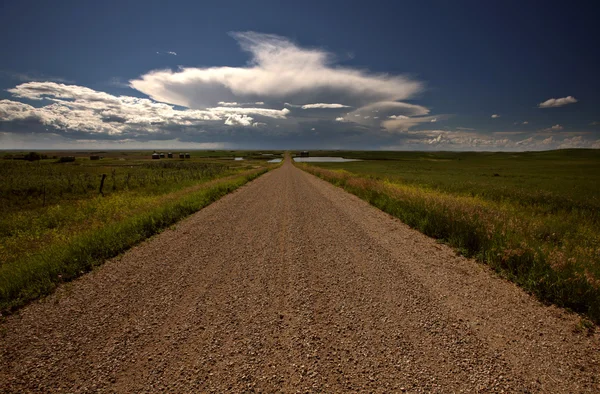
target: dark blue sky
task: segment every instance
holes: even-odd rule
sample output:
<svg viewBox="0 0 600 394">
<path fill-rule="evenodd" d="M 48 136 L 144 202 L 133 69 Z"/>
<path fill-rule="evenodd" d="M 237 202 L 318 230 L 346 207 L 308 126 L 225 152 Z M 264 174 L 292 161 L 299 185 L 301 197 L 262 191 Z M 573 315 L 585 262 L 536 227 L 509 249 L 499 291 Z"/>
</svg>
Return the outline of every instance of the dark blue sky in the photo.
<svg viewBox="0 0 600 394">
<path fill-rule="evenodd" d="M 485 2 L 480 1 L 358 2 L 320 0 L 297 2 L 267 1 L 258 2 L 134 1 L 83 2 L 79 1 L 7 1 L 0 4 L 0 90 L 0 98 L 40 107 L 52 103 L 22 96 L 6 91 L 24 83 L 51 81 L 84 87 L 116 96 L 122 95 L 153 99 L 184 108 L 178 100 L 166 100 L 143 89 L 131 89 L 127 82 L 155 70 L 185 68 L 246 67 L 251 57 L 229 33 L 250 31 L 280 36 L 304 49 L 316 49 L 334 56 L 332 67 L 357 70 L 372 75 L 407 76 L 421 84 L 421 89 L 397 100 L 426 107 L 431 115 L 441 114 L 435 129 L 449 133 L 469 129 L 485 139 L 498 132 L 542 139 L 556 124 L 554 142 L 579 135 L 591 145 L 598 139 L 599 127 L 591 124 L 600 121 L 600 82 L 597 74 L 600 67 L 600 28 L 598 22 L 599 8 L 591 2 L 556 2 L 519 1 Z M 255 142 L 245 133 L 236 140 L 236 133 L 224 132 L 229 138 L 196 141 L 260 146 L 259 141 L 268 140 L 277 145 L 295 144 L 332 145 L 332 138 L 340 146 L 347 146 L 334 125 L 330 137 L 302 135 L 288 138 L 267 133 L 257 133 Z M 17 133 L 38 132 L 31 118 L 17 122 L 6 111 L 0 113 L 0 129 L 14 145 Z M 401 146 L 409 139 L 407 131 L 432 129 L 421 123 L 392 137 L 380 131 L 365 136 L 373 148 Z M 551 98 L 563 98 L 573 96 L 578 102 L 551 108 L 538 108 L 539 104 Z M 59 139 L 70 138 L 63 128 Z M 72 130 L 81 140 L 84 131 Z M 282 109 L 275 102 L 271 108 Z"/>
</svg>

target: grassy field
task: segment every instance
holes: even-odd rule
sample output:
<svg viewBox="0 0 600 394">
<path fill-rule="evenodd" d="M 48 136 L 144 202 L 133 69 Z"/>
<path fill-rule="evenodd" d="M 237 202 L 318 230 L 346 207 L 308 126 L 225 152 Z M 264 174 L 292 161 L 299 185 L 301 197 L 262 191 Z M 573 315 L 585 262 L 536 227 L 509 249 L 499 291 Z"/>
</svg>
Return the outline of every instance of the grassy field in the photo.
<svg viewBox="0 0 600 394">
<path fill-rule="evenodd" d="M 452 245 L 465 255 L 475 257 L 546 301 L 584 313 L 595 321 L 600 323 L 600 150 L 564 150 L 560 151 L 518 153 L 394 152 L 311 152 L 311 156 L 337 156 L 364 159 L 360 162 L 295 164 L 306 170 L 346 189 L 424 233 Z"/>
<path fill-rule="evenodd" d="M 112 257 L 226 194 L 275 166 L 266 162 L 273 156 L 264 156 L 257 152 L 190 152 L 192 159 L 150 159 L 151 152 L 104 152 L 104 159 L 91 161 L 88 152 L 44 152 L 48 159 L 32 161 L 12 160 L 18 153 L 8 152 L 0 163 L 0 311 L 9 311 L 51 291 L 58 283 L 72 279 L 108 258 Z M 60 157 L 76 155 L 75 162 L 60 162 Z M 100 194 L 101 174 L 105 175 L 104 185 Z M 232 157 L 246 157 L 244 161 L 235 161 Z"/>
</svg>

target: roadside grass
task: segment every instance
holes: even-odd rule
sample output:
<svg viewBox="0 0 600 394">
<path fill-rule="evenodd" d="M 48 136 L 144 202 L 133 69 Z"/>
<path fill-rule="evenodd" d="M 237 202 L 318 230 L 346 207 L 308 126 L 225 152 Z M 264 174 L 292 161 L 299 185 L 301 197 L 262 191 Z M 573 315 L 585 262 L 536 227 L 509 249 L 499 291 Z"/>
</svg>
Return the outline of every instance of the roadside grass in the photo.
<svg viewBox="0 0 600 394">
<path fill-rule="evenodd" d="M 5 204 L 0 226 L 0 311 L 6 313 L 52 291 L 59 283 L 71 280 L 107 259 L 116 256 L 129 248 L 225 195 L 270 170 L 263 165 L 246 165 L 234 167 L 196 163 L 189 167 L 170 168 L 171 172 L 170 178 L 159 173 L 165 168 L 150 162 L 141 164 L 141 172 L 145 179 L 156 179 L 135 187 L 111 190 L 103 197 L 95 193 L 81 190 L 81 194 L 64 193 L 62 199 L 48 206 L 41 206 L 39 201 L 32 207 L 31 201 L 23 201 L 22 207 L 10 196 L 12 204 Z M 31 178 L 39 175 L 30 170 L 28 182 L 35 185 Z M 146 164 L 151 165 L 149 172 Z M 36 165 L 40 163 L 22 163 Z"/>
<path fill-rule="evenodd" d="M 506 194 L 500 197 L 475 177 L 468 179 L 469 185 L 460 184 L 465 172 L 457 170 L 454 177 L 446 170 L 445 179 L 434 186 L 427 170 L 422 171 L 419 180 L 414 169 L 420 165 L 413 163 L 411 181 L 403 181 L 402 170 L 389 170 L 400 164 L 368 161 L 336 164 L 327 163 L 312 165 L 296 163 L 295 165 L 354 194 L 427 235 L 444 241 L 465 255 L 486 263 L 542 300 L 586 314 L 596 323 L 600 323 L 600 225 L 598 205 L 594 189 L 598 187 L 593 175 L 584 178 L 583 167 L 587 172 L 590 166 L 598 166 L 598 162 L 584 164 L 578 172 L 573 172 L 579 195 L 571 189 L 560 191 L 560 177 L 556 173 L 573 164 L 563 157 L 562 163 L 554 163 L 560 170 L 553 173 L 553 167 L 546 162 L 535 178 L 530 167 L 521 172 L 519 183 L 514 185 L 513 190 L 505 184 L 500 188 Z M 548 174 L 555 178 L 545 187 L 539 186 Z M 506 164 L 516 175 L 518 164 L 507 162 Z M 581 198 L 582 192 L 590 198 Z M 420 163 L 424 167 L 429 167 L 428 163 Z"/>
</svg>

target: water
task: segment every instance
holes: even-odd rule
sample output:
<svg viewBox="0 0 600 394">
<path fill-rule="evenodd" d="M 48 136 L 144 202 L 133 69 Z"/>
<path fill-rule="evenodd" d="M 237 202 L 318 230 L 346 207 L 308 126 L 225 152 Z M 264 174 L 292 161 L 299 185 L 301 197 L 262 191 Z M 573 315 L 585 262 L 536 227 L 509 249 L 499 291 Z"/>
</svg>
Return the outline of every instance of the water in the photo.
<svg viewBox="0 0 600 394">
<path fill-rule="evenodd" d="M 234 160 L 237 161 L 241 161 L 245 159 L 242 157 L 235 157 Z"/>
<path fill-rule="evenodd" d="M 282 161 L 282 159 L 280 158 L 274 158 L 276 159 L 272 159 L 267 162 L 269 163 L 278 163 Z"/>
<path fill-rule="evenodd" d="M 294 161 L 299 162 L 344 162 L 361 161 L 363 160 L 357 159 L 348 159 L 340 157 L 296 157 L 295 156 Z"/>
</svg>

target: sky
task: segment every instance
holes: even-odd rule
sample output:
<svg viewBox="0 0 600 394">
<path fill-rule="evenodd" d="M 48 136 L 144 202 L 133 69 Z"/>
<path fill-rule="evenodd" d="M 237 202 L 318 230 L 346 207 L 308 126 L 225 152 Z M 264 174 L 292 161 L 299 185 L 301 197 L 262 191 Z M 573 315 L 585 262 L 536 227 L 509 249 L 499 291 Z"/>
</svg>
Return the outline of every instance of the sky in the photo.
<svg viewBox="0 0 600 394">
<path fill-rule="evenodd" d="M 514 151 L 572 148 L 600 148 L 600 24 L 596 21 L 600 7 L 591 2 L 487 1 L 245 1 L 52 1 L 2 1 L 0 11 L 0 149 L 253 149 L 471 150 Z"/>
</svg>

